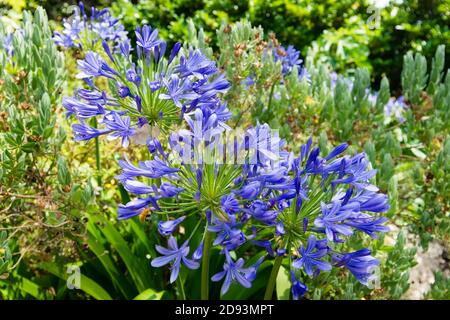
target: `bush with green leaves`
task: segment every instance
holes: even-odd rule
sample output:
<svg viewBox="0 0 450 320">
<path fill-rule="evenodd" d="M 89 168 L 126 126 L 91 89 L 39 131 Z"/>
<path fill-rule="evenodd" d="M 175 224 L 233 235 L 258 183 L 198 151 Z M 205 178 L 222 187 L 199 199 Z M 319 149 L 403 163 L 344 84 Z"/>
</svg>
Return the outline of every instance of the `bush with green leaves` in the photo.
<svg viewBox="0 0 450 320">
<path fill-rule="evenodd" d="M 55 47 L 45 11 L 40 7 L 34 14 L 24 11 L 20 27 L 15 30 L 9 30 L 7 25 L 0 23 L 0 157 L 0 212 L 1 230 L 9 230 L 6 240 L 2 232 L 2 243 L 9 243 L 12 255 L 6 255 L 15 265 L 10 265 L 11 269 L 19 264 L 24 257 L 31 265 L 47 259 L 53 259 L 55 255 L 70 258 L 76 255 L 75 240 L 83 231 L 84 227 L 79 221 L 80 211 L 90 200 L 92 189 L 87 186 L 81 186 L 73 181 L 69 162 L 62 154 L 62 147 L 66 137 L 65 128 L 58 123 L 61 95 L 65 85 L 65 69 L 63 55 Z"/>
</svg>

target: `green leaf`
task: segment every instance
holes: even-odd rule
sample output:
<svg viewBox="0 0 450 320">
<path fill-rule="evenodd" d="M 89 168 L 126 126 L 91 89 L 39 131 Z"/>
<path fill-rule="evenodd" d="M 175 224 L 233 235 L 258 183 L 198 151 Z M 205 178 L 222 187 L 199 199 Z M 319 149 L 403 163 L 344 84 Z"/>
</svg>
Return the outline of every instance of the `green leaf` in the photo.
<svg viewBox="0 0 450 320">
<path fill-rule="evenodd" d="M 80 289 L 94 298 L 98 300 L 112 300 L 112 299 L 108 292 L 104 289 L 97 283 L 93 280 L 86 276 L 80 273 Z M 64 271 L 60 270 L 56 264 L 50 263 L 43 263 L 39 265 L 43 268 L 43 269 L 52 274 L 64 280 L 67 280 L 67 275 Z"/>
<path fill-rule="evenodd" d="M 424 153 L 418 149 L 413 147 L 412 149 L 411 147 L 411 152 L 417 157 L 422 160 L 426 159 L 426 157 L 427 157 L 425 153 Z"/>
<path fill-rule="evenodd" d="M 277 276 L 276 283 L 276 292 L 278 300 L 289 300 L 290 291 L 291 285 L 291 283 L 289 279 L 289 272 L 285 267 L 281 266 Z"/>
<path fill-rule="evenodd" d="M 71 182 L 71 176 L 67 163 L 66 159 L 63 157 L 61 155 L 58 159 L 57 163 L 58 171 L 58 182 L 63 186 L 69 185 Z"/>
<path fill-rule="evenodd" d="M 103 234 L 112 247 L 116 249 L 124 262 L 139 292 L 151 287 L 152 280 L 151 282 L 149 270 L 145 265 L 149 266 L 148 260 L 140 259 L 133 254 L 128 246 L 128 244 L 122 236 L 109 221 L 100 215 L 90 215 L 90 221 L 99 223 L 102 227 L 101 230 Z"/>
<path fill-rule="evenodd" d="M 89 248 L 98 258 L 113 282 L 115 287 L 117 287 L 122 293 L 126 299 L 130 299 L 136 291 L 132 286 L 128 279 L 116 268 L 116 264 L 107 250 L 102 243 L 104 241 L 97 227 L 93 224 L 89 223 L 88 226 L 89 235 L 88 238 L 88 244 Z"/>
<path fill-rule="evenodd" d="M 22 151 L 27 152 L 25 153 L 30 153 L 37 150 L 38 144 L 35 142 L 28 142 L 21 147 Z"/>
<path fill-rule="evenodd" d="M 152 289 L 149 288 L 142 292 L 133 299 L 134 300 L 161 300 L 161 299 L 165 292 L 164 291 L 160 292 L 157 292 Z"/>
</svg>

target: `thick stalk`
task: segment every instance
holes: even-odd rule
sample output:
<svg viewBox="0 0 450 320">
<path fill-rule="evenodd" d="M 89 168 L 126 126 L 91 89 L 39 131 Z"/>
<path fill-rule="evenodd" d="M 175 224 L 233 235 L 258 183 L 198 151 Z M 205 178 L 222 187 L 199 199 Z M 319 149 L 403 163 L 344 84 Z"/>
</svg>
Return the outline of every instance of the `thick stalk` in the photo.
<svg viewBox="0 0 450 320">
<path fill-rule="evenodd" d="M 210 232 L 206 231 L 202 256 L 202 262 L 201 285 L 201 299 L 204 300 L 208 300 L 209 294 L 209 264 L 211 247 L 212 239 L 212 235 Z"/>
<path fill-rule="evenodd" d="M 272 298 L 274 287 L 275 289 L 276 280 L 280 267 L 281 266 L 283 257 L 281 256 L 277 256 L 274 262 L 269 280 L 266 289 L 264 297 L 264 300 L 271 300 Z"/>
</svg>

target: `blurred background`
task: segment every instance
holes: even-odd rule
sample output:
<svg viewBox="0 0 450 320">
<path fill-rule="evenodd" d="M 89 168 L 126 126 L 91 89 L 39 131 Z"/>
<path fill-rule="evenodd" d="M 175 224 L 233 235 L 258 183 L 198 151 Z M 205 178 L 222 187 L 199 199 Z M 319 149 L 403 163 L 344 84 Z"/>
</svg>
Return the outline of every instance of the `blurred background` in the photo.
<svg viewBox="0 0 450 320">
<path fill-rule="evenodd" d="M 101 0 L 99 1 L 85 1 L 85 6 L 111 7 L 114 15 L 121 18 L 122 23 L 129 30 L 134 29 L 136 23 L 152 25 L 160 29 L 162 37 L 170 43 L 173 39 L 182 40 L 188 36 L 187 19 L 192 18 L 197 28 L 203 28 L 213 48 L 216 43 L 216 31 L 223 21 L 231 23 L 246 17 L 255 27 L 261 25 L 267 33 L 274 32 L 281 43 L 287 45 L 291 44 L 305 55 L 312 50 L 317 60 L 329 62 L 337 72 L 350 74 L 358 67 L 367 67 L 372 75 L 372 83 L 379 83 L 384 74 L 391 80 L 391 89 L 399 91 L 403 55 L 410 49 L 431 57 L 439 44 L 448 44 L 450 40 L 450 0 L 365 0 L 361 1 L 345 0 L 338 1 L 330 0 L 150 0 Z M 2 15 L 10 15 L 10 7 L 17 11 L 34 8 L 38 5 L 44 6 L 50 19 L 58 21 L 67 16 L 70 9 L 78 1 L 34 0 L 0 0 L 0 11 Z M 446 56 L 449 52 L 450 46 L 446 47 Z M 447 59 L 445 69 L 450 66 Z"/>
</svg>

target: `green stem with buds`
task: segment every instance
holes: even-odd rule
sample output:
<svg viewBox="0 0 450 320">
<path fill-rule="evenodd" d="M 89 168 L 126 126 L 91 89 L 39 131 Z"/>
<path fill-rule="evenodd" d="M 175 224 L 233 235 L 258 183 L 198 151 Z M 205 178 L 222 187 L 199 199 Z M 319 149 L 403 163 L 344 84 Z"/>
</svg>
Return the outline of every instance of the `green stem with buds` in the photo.
<svg viewBox="0 0 450 320">
<path fill-rule="evenodd" d="M 202 262 L 201 283 L 201 299 L 204 300 L 208 300 L 209 294 L 209 265 L 210 255 L 212 240 L 212 235 L 210 232 L 206 231 L 204 242 L 202 258 Z"/>
</svg>

